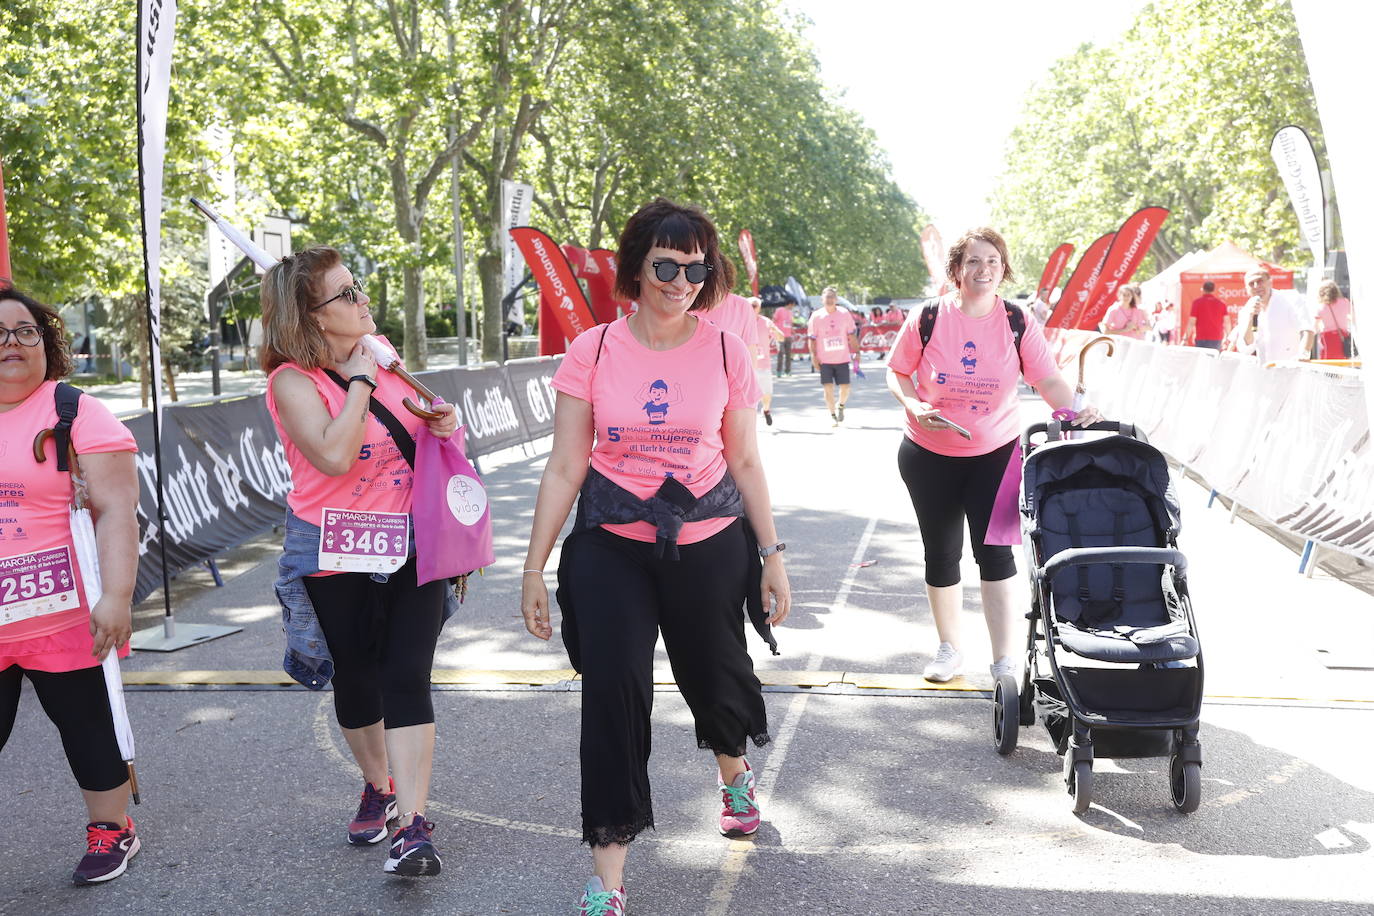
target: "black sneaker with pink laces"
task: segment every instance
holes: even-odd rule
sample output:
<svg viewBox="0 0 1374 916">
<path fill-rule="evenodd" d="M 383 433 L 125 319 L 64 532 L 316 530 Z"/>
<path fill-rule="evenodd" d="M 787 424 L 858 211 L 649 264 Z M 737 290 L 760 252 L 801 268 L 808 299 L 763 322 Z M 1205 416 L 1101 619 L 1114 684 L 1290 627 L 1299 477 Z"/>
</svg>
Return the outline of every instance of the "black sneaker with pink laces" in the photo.
<svg viewBox="0 0 1374 916">
<path fill-rule="evenodd" d="M 92 822 L 87 825 L 87 851 L 73 874 L 73 882 L 78 885 L 86 885 L 108 881 L 118 877 L 126 871 L 129 861 L 141 848 L 140 839 L 136 836 L 132 819 L 126 815 L 124 826 L 108 822 Z"/>
</svg>

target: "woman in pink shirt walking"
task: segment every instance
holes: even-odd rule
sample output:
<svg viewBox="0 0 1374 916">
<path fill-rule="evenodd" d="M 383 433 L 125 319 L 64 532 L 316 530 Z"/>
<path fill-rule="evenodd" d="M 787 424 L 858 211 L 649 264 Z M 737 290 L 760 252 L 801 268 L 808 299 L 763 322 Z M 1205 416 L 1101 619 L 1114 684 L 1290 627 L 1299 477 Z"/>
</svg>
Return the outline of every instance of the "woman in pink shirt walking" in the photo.
<svg viewBox="0 0 1374 916">
<path fill-rule="evenodd" d="M 73 874 L 74 884 L 92 884 L 118 878 L 141 846 L 126 808 L 130 795 L 129 772 L 120 752 L 101 662 L 110 651 L 127 656 L 139 540 L 135 513 L 139 496 L 133 435 L 97 399 L 81 394 L 69 435 L 78 460 L 69 474 L 58 469 L 59 439 L 50 439 L 42 463 L 32 454 L 35 435 L 58 424 L 54 389 L 72 368 L 59 314 L 14 289 L 0 285 L 0 455 L 5 456 L 0 478 L 0 492 L 12 516 L 0 530 L 0 750 L 9 738 L 17 713 L 23 677 L 30 681 L 44 710 L 57 728 L 88 812 L 86 853 Z M 88 604 L 69 519 L 73 477 L 85 476 L 93 516 L 103 591 L 95 605 Z M 55 811 L 47 825 L 29 832 L 27 842 L 44 842 L 61 818 Z M 51 791 L 53 773 L 34 773 Z"/>
<path fill-rule="evenodd" d="M 898 465 L 916 512 L 924 548 L 926 590 L 940 643 L 923 676 L 935 682 L 947 682 L 963 670 L 960 569 L 966 521 L 979 571 L 982 608 L 992 645 L 992 674 L 1014 673 L 1016 648 L 1024 639 L 1024 622 L 1015 600 L 1015 562 L 1010 547 L 984 542 L 995 501 L 1021 431 L 1017 386 L 1022 377 L 1054 408 L 1070 408 L 1074 397 L 1071 387 L 1058 370 L 1041 327 L 1024 307 L 1007 303 L 996 294 L 1002 283 L 1012 277 L 1005 240 L 991 228 L 966 231 L 947 252 L 946 270 L 955 292 L 922 309 L 912 309 L 898 334 L 889 358 L 888 387 L 905 409 L 906 432 L 898 452 Z M 1074 423 L 1084 425 L 1099 418 L 1095 407 L 1083 407 Z"/>
<path fill-rule="evenodd" d="M 631 217 L 620 239 L 616 293 L 640 306 L 635 314 L 586 331 L 573 341 L 551 384 L 558 391 L 553 445 L 539 489 L 523 578 L 522 611 L 528 631 L 545 641 L 552 636 L 549 598 L 542 574 L 560 530 L 580 493 L 574 530 L 564 541 L 557 571 L 563 640 L 571 661 L 583 677 L 581 759 L 583 839 L 591 848 L 594 874 L 581 894 L 580 913 L 617 916 L 625 913 L 624 867 L 629 843 L 654 821 L 648 776 L 654 647 L 661 631 L 677 684 L 695 719 L 697 744 L 715 753 L 722 803 L 719 831 L 729 837 L 750 836 L 760 825 L 752 772 L 744 756 L 748 739 L 760 746 L 768 740 L 765 705 L 745 642 L 744 609 L 766 640 L 790 610 L 790 590 L 756 442 L 755 406 L 760 397 L 752 355 L 741 340 L 702 319 L 732 285 L 733 269 L 720 252 L 716 229 L 702 211 L 658 198 Z M 647 384 L 674 393 L 656 403 L 652 418 L 638 393 Z"/>
</svg>

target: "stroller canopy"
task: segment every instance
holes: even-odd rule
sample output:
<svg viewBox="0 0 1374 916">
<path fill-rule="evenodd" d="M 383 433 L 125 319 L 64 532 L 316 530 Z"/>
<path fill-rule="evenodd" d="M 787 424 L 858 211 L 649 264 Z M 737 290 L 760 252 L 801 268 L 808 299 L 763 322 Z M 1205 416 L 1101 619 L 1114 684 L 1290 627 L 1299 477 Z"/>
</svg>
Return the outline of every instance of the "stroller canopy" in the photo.
<svg viewBox="0 0 1374 916">
<path fill-rule="evenodd" d="M 1173 533 L 1177 534 L 1181 523 L 1180 505 L 1173 487 L 1167 463 L 1162 453 L 1148 443 L 1126 436 L 1112 436 L 1099 439 L 1079 440 L 1058 440 L 1046 443 L 1031 453 L 1024 463 L 1022 512 L 1031 519 L 1038 517 L 1045 488 L 1092 468 L 1104 473 L 1132 480 L 1156 499 Z"/>
</svg>

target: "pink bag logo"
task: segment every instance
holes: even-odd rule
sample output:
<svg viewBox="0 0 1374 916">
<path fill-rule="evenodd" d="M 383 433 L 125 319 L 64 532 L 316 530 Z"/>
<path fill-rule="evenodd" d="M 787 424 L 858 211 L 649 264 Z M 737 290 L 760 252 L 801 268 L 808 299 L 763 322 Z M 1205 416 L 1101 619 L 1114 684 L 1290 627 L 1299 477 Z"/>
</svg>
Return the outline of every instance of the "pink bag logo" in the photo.
<svg viewBox="0 0 1374 916">
<path fill-rule="evenodd" d="M 487 496 L 484 488 L 480 482 L 472 477 L 461 474 L 455 474 L 449 478 L 446 490 L 448 508 L 453 517 L 464 526 L 471 527 L 480 521 L 487 509 Z"/>
</svg>

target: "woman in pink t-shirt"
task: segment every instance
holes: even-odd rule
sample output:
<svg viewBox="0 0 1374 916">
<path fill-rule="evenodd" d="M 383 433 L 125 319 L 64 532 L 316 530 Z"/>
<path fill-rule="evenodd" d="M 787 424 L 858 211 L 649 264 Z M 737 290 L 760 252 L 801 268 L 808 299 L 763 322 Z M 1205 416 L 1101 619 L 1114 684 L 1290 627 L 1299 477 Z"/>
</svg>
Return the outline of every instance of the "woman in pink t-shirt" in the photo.
<svg viewBox="0 0 1374 916">
<path fill-rule="evenodd" d="M 1149 314 L 1140 306 L 1142 291 L 1137 284 L 1124 284 L 1117 290 L 1118 300 L 1107 312 L 1100 327 L 1104 333 L 1136 339 L 1144 339 L 1151 326 Z"/>
<path fill-rule="evenodd" d="M 524 571 L 522 609 L 528 631 L 544 640 L 553 635 L 543 570 L 575 499 L 581 493 L 574 531 L 564 540 L 557 574 L 563 637 L 570 659 L 583 676 L 581 750 L 583 838 L 592 848 L 594 875 L 583 893 L 584 912 L 624 913 L 623 869 L 629 841 L 654 822 L 647 772 L 654 646 L 661 632 L 680 690 L 694 716 L 698 746 L 715 751 L 723 803 L 719 829 L 725 836 L 751 835 L 759 825 L 753 773 L 744 757 L 747 740 L 767 741 L 766 711 L 742 631 L 745 605 L 761 634 L 788 616 L 790 592 L 755 437 L 754 409 L 759 397 L 751 355 L 740 340 L 701 318 L 730 287 L 734 271 L 719 249 L 717 231 L 702 211 L 658 198 L 631 217 L 620 239 L 616 293 L 641 305 L 634 315 L 588 330 L 572 342 L 551 384 L 558 390 L 553 447 L 540 485 Z"/>
<path fill-rule="evenodd" d="M 770 351 L 772 343 L 785 343 L 783 332 L 761 312 L 761 298 L 752 296 L 749 301 L 752 306 L 758 328 L 754 348 L 756 356 L 755 361 L 755 376 L 761 391 L 763 415 L 766 425 L 772 426 L 771 405 L 774 390 Z"/>
<path fill-rule="evenodd" d="M 0 478 L 0 584 L 0 750 L 6 743 L 16 718 L 22 678 L 26 676 L 62 737 L 64 748 L 88 810 L 87 851 L 72 876 L 78 885 L 118 878 L 141 845 L 126 810 L 130 793 L 127 767 L 119 750 L 101 662 L 111 650 L 127 656 L 137 561 L 138 531 L 135 514 L 139 494 L 132 434 L 98 400 L 81 394 L 70 438 L 79 461 L 70 475 L 57 469 L 54 439 L 49 439 L 43 463 L 33 457 L 35 435 L 58 424 L 54 388 L 72 368 L 58 313 L 10 287 L 0 287 L 0 454 L 5 456 Z M 74 478 L 84 474 L 95 527 L 103 593 L 93 608 L 87 603 L 68 516 Z"/>
<path fill-rule="evenodd" d="M 928 343 L 922 343 L 920 325 L 923 309 L 913 308 L 898 334 L 889 358 L 888 387 L 906 410 L 906 433 L 899 450 L 898 465 L 916 511 L 924 548 L 926 590 L 941 644 L 923 675 L 929 680 L 945 683 L 964 668 L 959 622 L 962 603 L 960 568 L 966 519 L 979 571 L 983 611 L 992 642 L 993 678 L 1016 671 L 1015 653 L 1024 640 L 1024 618 L 1016 607 L 1015 564 L 1010 547 L 984 543 L 1001 481 L 1008 470 L 1020 432 L 1018 382 L 1024 378 L 1053 408 L 1070 408 L 1074 392 L 1058 370 L 1040 325 L 1024 307 L 1006 304 L 996 293 L 1003 281 L 1013 280 L 1005 240 L 991 228 L 969 230 L 947 252 L 946 270 L 955 292 L 939 301 Z M 1099 418 L 1095 407 L 1083 407 L 1075 423 L 1083 426 Z M 1009 310 L 1014 309 L 1024 330 L 1018 351 Z M 956 432 L 956 425 L 968 433 L 967 440 Z"/>
<path fill-rule="evenodd" d="M 365 780 L 357 812 L 348 826 L 348 842 L 357 846 L 386 840 L 389 822 L 401 816 L 383 870 L 411 878 L 438 874 L 442 864 L 432 842 L 433 824 L 425 819 L 435 735 L 430 683 L 434 652 L 450 592 L 446 580 L 418 584 L 410 516 L 413 487 L 413 436 L 423 423 L 401 405 L 410 388 L 391 372 L 381 372 L 361 339 L 376 332 L 368 298 L 335 249 L 316 246 L 287 257 L 266 272 L 262 287 L 263 325 L 262 365 L 269 374 L 266 402 L 282 440 L 292 478 L 278 598 L 282 598 L 288 641 L 307 628 L 318 631 L 307 644 L 320 646 L 322 677 L 305 682 L 316 689 L 332 678 L 336 718 Z M 457 428 L 452 405 L 435 406 L 441 417 L 426 422 L 432 434 L 447 439 Z M 286 598 L 303 585 L 302 601 Z M 393 435 L 383 421 L 398 426 Z"/>
</svg>

